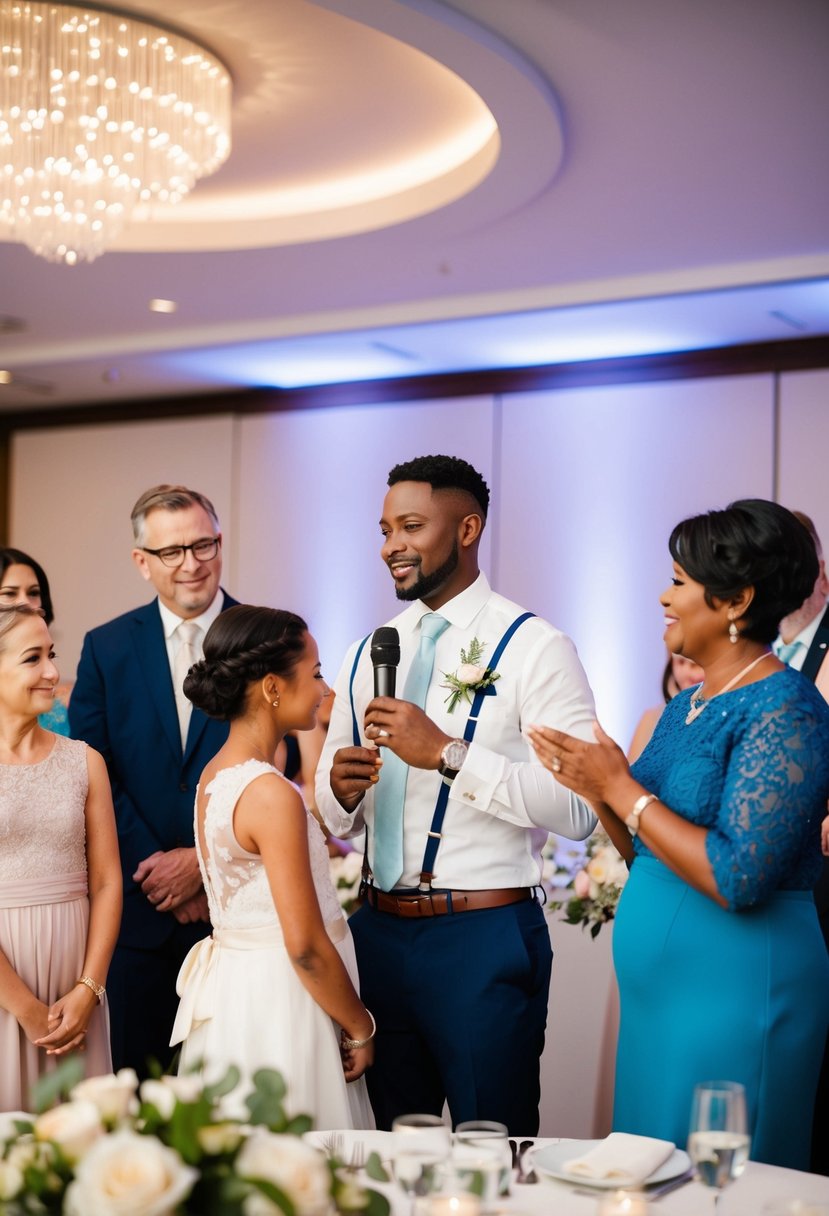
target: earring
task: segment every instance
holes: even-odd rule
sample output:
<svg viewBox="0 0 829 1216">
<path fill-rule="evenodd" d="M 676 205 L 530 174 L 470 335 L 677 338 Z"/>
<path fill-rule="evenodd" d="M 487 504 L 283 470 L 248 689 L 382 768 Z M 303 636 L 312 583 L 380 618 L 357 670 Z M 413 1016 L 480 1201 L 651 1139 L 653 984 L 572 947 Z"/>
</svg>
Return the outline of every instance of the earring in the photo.
<svg viewBox="0 0 829 1216">
<path fill-rule="evenodd" d="M 276 698 L 271 703 L 274 708 L 278 708 L 280 701 L 279 697 L 279 693 L 277 691 Z"/>
<path fill-rule="evenodd" d="M 731 644 L 737 644 L 739 637 L 739 631 L 734 620 L 731 620 L 728 628 L 729 640 Z"/>
</svg>

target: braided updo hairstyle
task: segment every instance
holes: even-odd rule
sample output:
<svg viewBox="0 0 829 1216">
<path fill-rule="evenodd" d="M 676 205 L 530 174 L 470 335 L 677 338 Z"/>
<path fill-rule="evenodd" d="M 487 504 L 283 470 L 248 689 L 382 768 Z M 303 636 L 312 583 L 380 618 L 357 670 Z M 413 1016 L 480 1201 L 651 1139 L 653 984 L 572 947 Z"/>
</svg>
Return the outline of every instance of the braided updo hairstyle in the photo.
<svg viewBox="0 0 829 1216">
<path fill-rule="evenodd" d="M 305 648 L 307 625 L 299 616 L 289 611 L 245 605 L 236 605 L 221 613 L 209 628 L 204 641 L 204 658 L 192 666 L 184 682 L 184 693 L 193 704 L 214 719 L 232 721 L 244 712 L 247 691 L 250 685 L 270 674 L 289 677 Z"/>
</svg>

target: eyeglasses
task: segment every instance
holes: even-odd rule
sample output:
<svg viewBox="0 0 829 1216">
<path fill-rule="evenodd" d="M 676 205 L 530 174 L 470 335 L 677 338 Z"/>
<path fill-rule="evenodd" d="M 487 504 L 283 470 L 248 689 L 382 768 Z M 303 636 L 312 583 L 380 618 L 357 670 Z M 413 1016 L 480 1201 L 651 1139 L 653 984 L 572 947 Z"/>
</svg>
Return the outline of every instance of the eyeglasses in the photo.
<svg viewBox="0 0 829 1216">
<path fill-rule="evenodd" d="M 142 551 L 158 558 L 165 566 L 173 568 L 180 566 L 185 561 L 185 555 L 188 551 L 192 552 L 195 559 L 200 562 L 207 562 L 213 560 L 217 555 L 221 541 L 221 536 L 217 537 L 201 539 L 188 545 L 167 547 L 160 549 L 142 547 Z"/>
</svg>

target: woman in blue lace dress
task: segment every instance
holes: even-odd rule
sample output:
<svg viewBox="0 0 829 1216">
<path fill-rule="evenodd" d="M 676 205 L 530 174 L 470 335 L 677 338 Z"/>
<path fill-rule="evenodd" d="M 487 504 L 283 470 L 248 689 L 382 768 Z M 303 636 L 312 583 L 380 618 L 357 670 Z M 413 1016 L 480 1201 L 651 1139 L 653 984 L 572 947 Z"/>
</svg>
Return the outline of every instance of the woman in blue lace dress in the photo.
<svg viewBox="0 0 829 1216">
<path fill-rule="evenodd" d="M 829 709 L 810 681 L 775 658 L 770 649 L 780 619 L 802 602 L 813 586 L 818 567 L 812 538 L 789 511 L 765 500 L 745 500 L 678 524 L 669 538 L 675 576 L 662 596 L 668 648 L 698 662 L 706 674 L 702 684 L 677 695 L 665 708 L 649 744 L 631 769 L 621 751 L 597 726 L 594 745 L 540 726 L 529 732 L 539 755 L 561 782 L 588 799 L 632 870 L 619 905 L 614 933 L 614 959 L 622 999 L 613 1128 L 686 1143 L 693 1085 L 708 1078 L 740 1081 L 747 1090 L 754 1160 L 807 1170 L 814 1089 L 829 1017 L 829 966 L 810 890 L 820 868 L 820 827 L 829 794 Z"/>
<path fill-rule="evenodd" d="M 27 604 L 36 609 L 42 609 L 47 626 L 51 626 L 54 614 L 48 579 L 42 567 L 24 552 L 14 548 L 0 548 L 0 607 L 8 607 L 17 604 Z M 57 687 L 52 708 L 39 716 L 38 721 L 41 727 L 55 734 L 69 736 L 68 708 L 68 690 L 66 686 Z"/>
</svg>

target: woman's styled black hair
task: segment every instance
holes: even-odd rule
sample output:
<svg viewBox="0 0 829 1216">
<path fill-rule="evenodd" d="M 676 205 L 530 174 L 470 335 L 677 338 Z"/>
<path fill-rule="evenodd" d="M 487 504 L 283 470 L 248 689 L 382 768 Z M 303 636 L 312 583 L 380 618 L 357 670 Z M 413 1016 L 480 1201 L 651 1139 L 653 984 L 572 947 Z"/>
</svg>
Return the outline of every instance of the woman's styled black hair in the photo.
<svg viewBox="0 0 829 1216">
<path fill-rule="evenodd" d="M 754 598 L 741 620 L 740 634 L 752 640 L 768 644 L 776 637 L 780 620 L 798 608 L 813 590 L 820 569 L 815 545 L 808 531 L 792 512 L 776 503 L 761 499 L 737 500 L 726 508 L 689 518 L 676 525 L 669 538 L 669 549 L 674 559 L 691 578 L 704 585 L 706 602 L 713 606 L 713 599 L 728 599 L 747 587 L 754 587 Z"/>
<path fill-rule="evenodd" d="M 235 605 L 220 614 L 209 628 L 204 641 L 204 658 L 192 666 L 183 684 L 185 695 L 194 705 L 213 718 L 230 721 L 243 714 L 248 685 L 270 674 L 289 677 L 304 650 L 307 625 L 299 616 L 289 611 L 245 605 Z"/>
<path fill-rule="evenodd" d="M 3 546 L 0 550 L 0 575 L 4 575 L 10 566 L 18 564 L 30 567 L 34 573 L 40 589 L 41 605 L 46 624 L 51 626 L 54 616 L 50 587 L 47 576 L 39 563 L 25 553 L 17 549 Z"/>
</svg>

